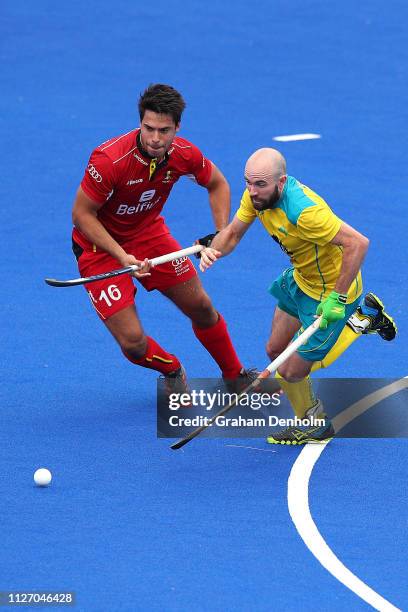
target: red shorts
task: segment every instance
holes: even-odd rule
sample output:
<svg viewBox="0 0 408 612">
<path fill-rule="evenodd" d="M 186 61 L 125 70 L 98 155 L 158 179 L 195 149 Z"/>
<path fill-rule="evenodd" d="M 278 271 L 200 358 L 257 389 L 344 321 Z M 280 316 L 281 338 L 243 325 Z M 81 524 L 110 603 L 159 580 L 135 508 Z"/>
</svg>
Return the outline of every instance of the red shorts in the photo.
<svg viewBox="0 0 408 612">
<path fill-rule="evenodd" d="M 118 277 L 87 284 L 85 288 L 97 313 L 102 320 L 106 320 L 112 315 L 134 303 L 136 288 L 133 282 L 134 278 L 129 275 L 123 275 Z M 163 291 L 173 286 L 187 281 L 198 275 L 189 257 L 184 257 L 158 266 L 151 269 L 151 276 L 138 280 L 148 292 L 156 289 Z M 151 259 L 181 249 L 181 245 L 168 233 L 154 238 L 150 238 L 148 242 L 132 241 L 126 242 L 122 246 L 127 253 L 133 255 L 141 261 L 147 257 Z M 98 249 L 96 253 L 85 249 L 78 259 L 78 266 L 81 276 L 85 277 L 102 273 L 120 268 L 118 261 L 105 252 Z"/>
</svg>

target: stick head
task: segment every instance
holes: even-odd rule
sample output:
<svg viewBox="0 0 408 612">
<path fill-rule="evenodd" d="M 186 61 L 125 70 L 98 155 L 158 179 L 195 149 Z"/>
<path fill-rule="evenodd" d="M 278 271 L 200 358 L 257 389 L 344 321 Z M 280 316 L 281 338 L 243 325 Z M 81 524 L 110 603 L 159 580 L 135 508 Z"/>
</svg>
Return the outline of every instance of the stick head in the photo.
<svg viewBox="0 0 408 612">
<path fill-rule="evenodd" d="M 170 447 L 173 450 L 178 450 L 190 441 L 190 438 L 187 437 L 187 438 L 182 439 L 172 444 Z"/>
</svg>

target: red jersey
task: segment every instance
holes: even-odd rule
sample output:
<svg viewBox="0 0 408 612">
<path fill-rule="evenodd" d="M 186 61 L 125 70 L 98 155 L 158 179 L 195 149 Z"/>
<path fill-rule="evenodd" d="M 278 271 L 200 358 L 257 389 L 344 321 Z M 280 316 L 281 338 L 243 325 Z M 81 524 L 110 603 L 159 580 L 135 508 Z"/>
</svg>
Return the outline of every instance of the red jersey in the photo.
<svg viewBox="0 0 408 612">
<path fill-rule="evenodd" d="M 140 236 L 142 242 L 169 232 L 163 218 L 160 214 L 173 186 L 181 176 L 188 175 L 203 186 L 208 184 L 211 174 L 211 163 L 195 145 L 180 137 L 175 137 L 164 159 L 156 165 L 143 151 L 140 143 L 139 128 L 128 133 L 107 141 L 95 149 L 91 155 L 81 186 L 86 195 L 94 201 L 102 204 L 97 214 L 98 219 L 114 239 L 120 244 Z M 78 229 L 74 228 L 73 239 L 84 248 L 92 245 Z"/>
</svg>

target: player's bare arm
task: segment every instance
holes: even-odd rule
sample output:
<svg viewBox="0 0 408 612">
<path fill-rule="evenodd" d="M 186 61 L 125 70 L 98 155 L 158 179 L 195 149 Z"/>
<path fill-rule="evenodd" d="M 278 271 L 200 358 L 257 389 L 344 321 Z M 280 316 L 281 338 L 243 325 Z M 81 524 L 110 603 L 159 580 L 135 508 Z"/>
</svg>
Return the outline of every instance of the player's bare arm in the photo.
<svg viewBox="0 0 408 612">
<path fill-rule="evenodd" d="M 334 290 L 340 294 L 346 294 L 350 288 L 351 284 L 359 272 L 369 246 L 369 239 L 363 235 L 346 223 L 343 222 L 338 232 L 331 242 L 336 245 L 341 246 L 343 251 L 342 258 L 342 264 L 337 282 Z"/>
<path fill-rule="evenodd" d="M 236 215 L 229 225 L 216 235 L 211 244 L 212 245 L 201 252 L 200 269 L 203 272 L 211 266 L 219 258 L 227 255 L 233 251 L 244 235 L 249 228 L 251 224 L 242 222 Z"/>
<path fill-rule="evenodd" d="M 209 194 L 209 198 L 214 224 L 217 231 L 221 230 L 226 227 L 229 221 L 231 204 L 230 197 L 230 188 L 227 181 L 219 169 L 212 162 L 212 171 L 210 180 L 206 186 Z"/>
<path fill-rule="evenodd" d="M 150 268 L 147 258 L 143 261 L 138 260 L 132 255 L 127 254 L 124 250 L 114 239 L 100 222 L 97 216 L 98 211 L 103 204 L 97 203 L 87 196 L 80 186 L 76 195 L 73 207 L 72 218 L 74 225 L 95 245 L 117 259 L 121 266 L 136 265 L 142 266 L 141 272 L 135 272 L 133 276 L 140 278 L 150 275 L 148 271 Z"/>
</svg>

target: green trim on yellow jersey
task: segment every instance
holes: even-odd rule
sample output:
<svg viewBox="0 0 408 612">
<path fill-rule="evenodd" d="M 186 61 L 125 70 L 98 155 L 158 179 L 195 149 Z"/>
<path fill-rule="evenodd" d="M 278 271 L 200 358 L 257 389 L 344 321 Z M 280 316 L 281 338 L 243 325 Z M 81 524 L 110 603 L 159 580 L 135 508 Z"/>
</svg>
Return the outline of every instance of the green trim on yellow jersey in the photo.
<svg viewBox="0 0 408 612">
<path fill-rule="evenodd" d="M 324 199 L 293 177 L 288 176 L 280 198 L 272 210 L 256 211 L 252 204 L 248 191 L 244 191 L 237 214 L 238 219 L 245 223 L 251 223 L 258 217 L 267 231 L 289 257 L 294 270 L 294 279 L 302 291 L 314 299 L 321 301 L 333 290 L 340 272 L 342 260 L 342 249 L 330 242 L 339 231 L 342 221 L 332 211 Z M 349 289 L 347 303 L 353 302 L 362 292 L 362 281 L 360 271 Z"/>
</svg>

